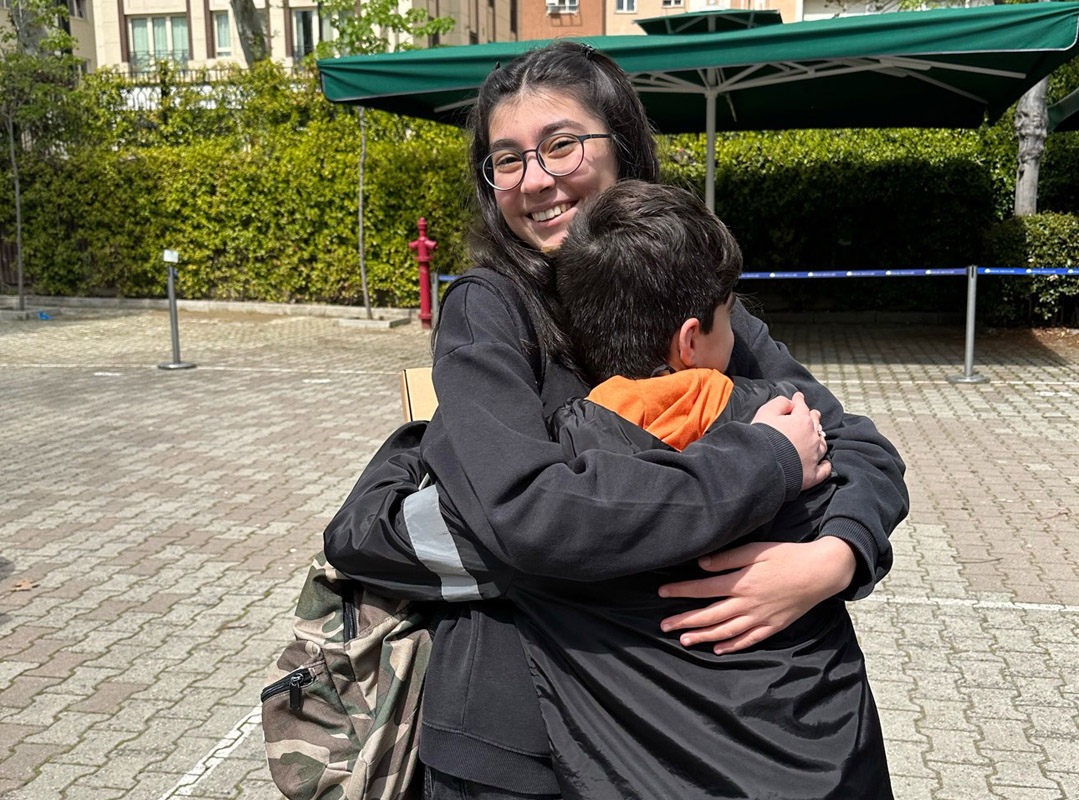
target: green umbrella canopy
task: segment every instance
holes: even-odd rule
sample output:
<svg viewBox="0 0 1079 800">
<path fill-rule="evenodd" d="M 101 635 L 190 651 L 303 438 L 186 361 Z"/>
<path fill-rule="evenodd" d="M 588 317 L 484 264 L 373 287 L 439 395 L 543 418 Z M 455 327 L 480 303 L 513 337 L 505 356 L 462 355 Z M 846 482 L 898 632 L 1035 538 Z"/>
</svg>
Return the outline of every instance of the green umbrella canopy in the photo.
<svg viewBox="0 0 1079 800">
<path fill-rule="evenodd" d="M 735 31 L 768 25 L 782 24 L 782 19 L 779 10 L 740 10 L 725 9 L 719 10 L 677 13 L 637 20 L 636 24 L 648 34 L 655 35 L 685 34 L 722 31 Z"/>
<path fill-rule="evenodd" d="M 1076 90 L 1048 108 L 1049 131 L 1074 131 L 1079 130 L 1079 90 Z"/>
<path fill-rule="evenodd" d="M 698 132 L 706 129 L 706 108 L 714 105 L 714 125 L 718 130 L 850 127 L 978 127 L 986 117 L 996 118 L 1030 86 L 1079 52 L 1079 2 L 1051 2 L 872 15 L 758 27 L 740 31 L 674 35 L 587 37 L 581 40 L 610 55 L 631 76 L 654 123 L 663 132 Z M 461 125 L 476 89 L 492 68 L 546 42 L 522 41 L 319 60 L 322 87 L 328 99 Z"/>
</svg>

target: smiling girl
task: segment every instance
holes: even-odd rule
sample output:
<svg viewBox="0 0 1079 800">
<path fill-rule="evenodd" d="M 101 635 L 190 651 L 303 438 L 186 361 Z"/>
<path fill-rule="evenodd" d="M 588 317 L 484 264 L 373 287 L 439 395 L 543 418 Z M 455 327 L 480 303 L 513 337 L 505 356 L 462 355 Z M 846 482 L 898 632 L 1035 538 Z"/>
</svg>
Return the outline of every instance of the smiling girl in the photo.
<svg viewBox="0 0 1079 800">
<path fill-rule="evenodd" d="M 702 578 L 666 587 L 664 596 L 706 598 L 704 608 L 670 616 L 663 623 L 685 646 L 707 644 L 731 654 L 759 644 L 829 597 L 851 599 L 867 595 L 892 564 L 888 536 L 907 510 L 902 461 L 869 420 L 845 413 L 839 403 L 737 301 L 730 311 L 734 342 L 727 374 L 793 383 L 807 400 L 777 407 L 764 425 L 730 424 L 709 431 L 682 453 L 642 452 L 632 456 L 590 451 L 567 463 L 560 447 L 549 440 L 544 418 L 569 398 L 589 393 L 562 325 L 550 253 L 559 247 L 580 204 L 621 179 L 658 180 L 655 144 L 639 100 L 618 66 L 586 45 L 562 41 L 528 53 L 489 74 L 473 107 L 470 157 L 480 215 L 472 240 L 472 258 L 484 279 L 450 290 L 440 315 L 432 375 L 440 406 L 423 439 L 422 456 L 438 488 L 416 493 L 396 522 L 405 529 L 410 518 L 441 519 L 450 504 L 455 510 L 438 541 L 418 541 L 419 527 L 400 531 L 382 543 L 361 536 L 341 540 L 394 551 L 396 557 L 418 571 L 446 569 L 441 581 L 446 599 L 435 631 L 434 648 L 425 683 L 420 755 L 427 768 L 425 793 L 430 798 L 636 797 L 633 786 L 593 786 L 559 772 L 558 754 L 552 752 L 513 605 L 497 598 L 518 572 L 587 582 L 644 572 L 656 564 L 692 559 L 715 550 L 718 533 L 746 532 L 772 518 L 787 497 L 828 477 L 833 467 L 820 459 L 818 420 L 831 432 L 834 468 L 845 479 L 832 496 L 818 539 L 805 543 L 757 543 L 702 557 Z M 730 759 L 735 751 L 759 753 L 759 764 L 732 763 L 729 793 L 700 796 L 747 797 L 738 776 L 784 755 L 747 741 L 726 749 L 723 716 L 740 713 L 731 708 L 716 712 L 717 741 L 700 743 L 706 758 Z M 362 580 L 371 560 L 362 547 L 334 549 L 327 539 L 327 554 L 336 566 Z M 804 767 L 826 777 L 791 790 L 843 784 L 850 767 L 837 752 L 835 762 Z M 875 764 L 863 797 L 889 797 L 886 764 Z"/>
</svg>

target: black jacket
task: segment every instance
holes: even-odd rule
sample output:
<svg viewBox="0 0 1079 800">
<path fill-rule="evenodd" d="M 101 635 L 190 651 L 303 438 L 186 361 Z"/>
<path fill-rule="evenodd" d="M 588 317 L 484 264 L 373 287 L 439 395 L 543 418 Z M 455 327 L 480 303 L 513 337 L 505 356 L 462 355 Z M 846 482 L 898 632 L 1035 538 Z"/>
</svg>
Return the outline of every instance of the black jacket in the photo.
<svg viewBox="0 0 1079 800">
<path fill-rule="evenodd" d="M 509 588 L 548 734 L 562 796 L 568 800 L 624 800 L 669 797 L 692 799 L 767 797 L 813 800 L 890 797 L 891 792 L 881 729 L 865 671 L 864 661 L 843 602 L 836 597 L 824 602 L 768 641 L 736 653 L 717 656 L 707 647 L 683 648 L 676 633 L 662 634 L 659 622 L 668 615 L 700 606 L 700 600 L 661 600 L 656 591 L 660 584 L 702 577 L 695 561 L 637 575 L 587 582 L 520 575 Z M 572 400 L 555 413 L 548 426 L 570 461 L 592 448 L 629 455 L 651 449 L 669 449 L 664 443 L 610 411 L 585 400 Z M 832 479 L 783 504 L 775 518 L 741 541 L 809 541 L 815 538 L 839 479 Z M 760 405 L 778 393 L 774 384 L 735 377 L 730 401 L 714 425 L 732 421 L 749 422 Z"/>
<path fill-rule="evenodd" d="M 488 271 L 476 271 L 480 280 L 459 280 L 445 299 L 435 357 L 434 380 L 440 406 L 423 439 L 423 460 L 439 486 L 413 491 L 424 468 L 400 459 L 379 475 L 364 476 L 326 531 L 326 555 L 337 568 L 387 593 L 424 600 L 440 598 L 455 600 L 437 626 L 434 652 L 426 681 L 421 757 L 434 768 L 476 781 L 532 793 L 560 791 L 550 767 L 550 749 L 531 675 L 518 638 L 518 611 L 505 601 L 471 601 L 507 596 L 518 576 L 551 577 L 582 582 L 612 579 L 678 564 L 729 545 L 774 518 L 784 501 L 797 495 L 802 480 L 797 454 L 788 440 L 769 426 L 734 423 L 714 427 L 682 453 L 651 449 L 633 456 L 591 450 L 568 462 L 559 444 L 550 441 L 543 421 L 567 399 L 587 394 L 587 387 L 565 368 L 539 357 L 527 312 L 509 281 Z M 858 555 L 860 567 L 848 595 L 865 596 L 892 564 L 887 535 L 908 511 L 902 460 L 867 418 L 844 414 L 837 400 L 768 335 L 766 327 L 737 304 L 731 317 L 736 339 L 729 374 L 795 383 L 830 432 L 833 465 L 847 480 L 835 492 L 821 521 L 820 534 L 843 537 Z M 443 534 L 432 539 L 421 532 L 433 529 Z"/>
</svg>

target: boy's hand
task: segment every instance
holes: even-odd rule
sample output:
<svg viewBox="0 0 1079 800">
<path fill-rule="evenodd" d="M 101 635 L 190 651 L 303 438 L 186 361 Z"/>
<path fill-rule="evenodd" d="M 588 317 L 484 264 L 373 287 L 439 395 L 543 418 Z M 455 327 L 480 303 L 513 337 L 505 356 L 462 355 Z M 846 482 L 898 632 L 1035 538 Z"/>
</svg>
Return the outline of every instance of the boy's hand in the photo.
<svg viewBox="0 0 1079 800">
<path fill-rule="evenodd" d="M 663 631 L 684 630 L 679 639 L 683 647 L 716 641 L 713 649 L 717 654 L 737 651 L 756 644 L 785 628 L 823 600 L 845 589 L 853 578 L 856 566 L 854 552 L 846 542 L 833 536 L 823 536 L 817 540 L 805 543 L 751 543 L 699 559 L 700 566 L 707 571 L 726 573 L 703 578 L 664 585 L 659 590 L 660 596 L 717 599 L 711 605 L 664 619 L 661 624 Z"/>
<path fill-rule="evenodd" d="M 820 422 L 820 412 L 807 406 L 803 393 L 797 391 L 792 398 L 777 397 L 764 404 L 757 412 L 752 421 L 753 424 L 766 424 L 782 433 L 792 444 L 798 452 L 802 467 L 802 491 L 817 485 L 830 477 L 832 468 L 830 462 L 823 460 L 828 448 Z"/>
</svg>

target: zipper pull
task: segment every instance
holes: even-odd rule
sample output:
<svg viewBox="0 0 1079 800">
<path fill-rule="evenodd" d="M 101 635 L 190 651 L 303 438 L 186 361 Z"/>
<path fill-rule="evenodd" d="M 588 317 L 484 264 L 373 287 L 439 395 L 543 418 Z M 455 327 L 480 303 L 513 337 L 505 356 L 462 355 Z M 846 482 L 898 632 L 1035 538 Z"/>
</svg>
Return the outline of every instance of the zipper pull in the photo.
<svg viewBox="0 0 1079 800">
<path fill-rule="evenodd" d="M 296 672 L 289 676 L 289 702 L 290 710 L 295 711 L 299 711 L 302 706 L 302 691 L 301 686 L 304 675 L 300 672 Z"/>
</svg>

